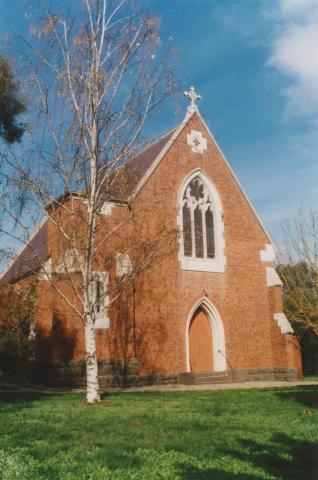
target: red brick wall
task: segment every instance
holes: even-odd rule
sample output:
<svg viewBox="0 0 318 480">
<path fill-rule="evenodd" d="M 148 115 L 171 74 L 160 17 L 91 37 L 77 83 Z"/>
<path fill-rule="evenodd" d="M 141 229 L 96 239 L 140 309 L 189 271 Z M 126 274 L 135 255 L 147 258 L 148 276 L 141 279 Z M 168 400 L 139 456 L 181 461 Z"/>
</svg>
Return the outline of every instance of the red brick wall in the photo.
<svg viewBox="0 0 318 480">
<path fill-rule="evenodd" d="M 176 254 L 163 260 L 161 264 L 149 271 L 139 285 L 137 297 L 137 324 L 140 329 L 147 332 L 144 336 L 144 344 L 147 346 L 139 357 L 143 372 L 179 372 L 185 370 L 185 333 L 187 318 L 194 304 L 207 293 L 208 298 L 218 309 L 224 324 L 228 365 L 234 368 L 246 368 L 284 366 L 292 366 L 291 362 L 286 358 L 277 364 L 275 360 L 276 350 L 285 350 L 284 339 L 273 319 L 265 273 L 265 264 L 260 261 L 260 252 L 269 241 L 217 149 L 205 131 L 204 135 L 208 138 L 208 150 L 202 155 L 192 153 L 187 145 L 186 136 L 191 129 L 204 130 L 198 118 L 193 118 L 140 193 L 134 203 L 138 208 L 160 198 L 165 206 L 166 220 L 170 227 L 176 223 L 178 189 L 187 175 L 196 168 L 200 167 L 212 180 L 219 192 L 223 206 L 227 264 L 225 273 L 210 273 L 186 271 L 181 271 Z M 274 311 L 280 311 L 280 292 L 276 295 Z M 276 338 L 281 342 L 278 347 L 273 343 L 272 332 L 276 328 Z"/>
<path fill-rule="evenodd" d="M 142 373 L 165 373 L 184 372 L 186 368 L 185 340 L 186 324 L 190 311 L 199 299 L 206 296 L 219 312 L 224 323 L 227 362 L 230 368 L 253 368 L 296 367 L 300 369 L 301 360 L 292 353 L 285 335 L 281 335 L 280 330 L 273 318 L 273 313 L 282 311 L 280 288 L 270 292 L 266 284 L 266 263 L 260 262 L 260 252 L 269 241 L 215 145 L 204 128 L 198 117 L 194 116 L 131 205 L 132 211 L 123 206 L 117 206 L 110 217 L 102 217 L 99 229 L 101 236 L 105 236 L 114 226 L 133 213 L 134 217 L 108 238 L 100 257 L 98 268 L 105 268 L 105 258 L 111 259 L 115 251 L 121 251 L 132 241 L 131 255 L 134 261 L 147 243 L 151 243 L 157 232 L 173 231 L 176 227 L 178 191 L 185 177 L 199 166 L 213 182 L 218 190 L 223 206 L 226 265 L 225 273 L 197 272 L 181 270 L 177 253 L 177 245 L 172 243 L 135 281 L 135 296 L 132 285 L 128 285 L 110 309 L 110 329 L 97 331 L 98 358 L 111 358 L 115 355 L 138 356 Z M 67 346 L 72 358 L 79 359 L 84 357 L 83 331 L 79 319 L 73 316 L 64 301 L 54 295 L 52 302 L 54 313 L 38 317 L 41 329 L 57 322 L 72 339 Z M 208 140 L 208 148 L 203 155 L 191 153 L 185 137 L 192 129 L 200 130 Z M 54 263 L 56 257 L 57 233 L 51 232 L 51 249 Z M 115 279 L 115 264 L 110 260 L 107 266 L 113 280 Z M 59 355 L 55 351 L 54 358 Z"/>
<path fill-rule="evenodd" d="M 292 343 L 293 354 L 293 358 L 291 359 L 291 363 L 295 366 L 297 377 L 298 378 L 303 378 L 302 360 L 301 355 L 301 348 L 299 340 L 296 336 L 290 336 L 289 339 L 290 343 Z"/>
</svg>

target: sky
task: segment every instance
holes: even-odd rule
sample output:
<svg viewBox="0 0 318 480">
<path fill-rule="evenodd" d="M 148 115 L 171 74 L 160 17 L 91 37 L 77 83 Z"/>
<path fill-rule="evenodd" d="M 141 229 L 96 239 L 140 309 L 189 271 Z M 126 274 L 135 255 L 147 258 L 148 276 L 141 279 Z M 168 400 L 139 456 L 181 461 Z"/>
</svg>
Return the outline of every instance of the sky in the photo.
<svg viewBox="0 0 318 480">
<path fill-rule="evenodd" d="M 202 114 L 256 210 L 272 237 L 279 243 L 282 222 L 297 215 L 300 209 L 318 208 L 318 164 L 317 160 L 318 136 L 318 0 L 141 0 L 142 6 L 158 15 L 161 22 L 162 44 L 172 44 L 176 49 L 175 67 L 182 91 L 193 85 L 202 97 L 199 107 Z M 9 32 L 24 33 L 28 27 L 28 11 L 24 0 L 0 0 L 0 35 Z M 156 128 L 159 133 L 175 125 L 185 113 L 188 101 L 184 99 L 180 113 L 177 117 L 173 103 L 158 114 Z"/>
</svg>

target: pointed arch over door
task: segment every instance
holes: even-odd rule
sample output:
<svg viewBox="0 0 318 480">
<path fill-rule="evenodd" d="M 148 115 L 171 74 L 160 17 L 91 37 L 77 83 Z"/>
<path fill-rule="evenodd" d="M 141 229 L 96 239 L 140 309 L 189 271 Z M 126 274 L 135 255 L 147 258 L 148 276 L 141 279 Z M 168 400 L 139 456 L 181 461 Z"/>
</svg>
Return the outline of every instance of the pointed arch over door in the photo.
<svg viewBox="0 0 318 480">
<path fill-rule="evenodd" d="M 226 363 L 225 340 L 223 323 L 220 315 L 216 308 L 207 298 L 203 298 L 196 303 L 189 314 L 186 324 L 185 341 L 186 339 L 186 368 L 187 372 L 196 371 L 209 371 L 209 368 L 216 372 L 226 370 Z M 199 340 L 197 336 L 200 329 L 204 330 Z M 203 348 L 201 358 L 199 358 L 198 348 Z M 209 363 L 209 356 L 211 357 Z"/>
</svg>

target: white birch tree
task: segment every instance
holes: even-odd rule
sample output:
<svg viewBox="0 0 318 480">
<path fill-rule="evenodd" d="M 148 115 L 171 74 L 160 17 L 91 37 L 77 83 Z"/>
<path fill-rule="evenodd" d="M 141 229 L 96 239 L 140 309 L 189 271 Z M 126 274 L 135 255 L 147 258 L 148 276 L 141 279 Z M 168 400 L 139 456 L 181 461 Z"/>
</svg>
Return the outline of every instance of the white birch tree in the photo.
<svg viewBox="0 0 318 480">
<path fill-rule="evenodd" d="M 2 157 L 0 207 L 2 211 L 1 235 L 22 244 L 28 243 L 33 225 L 50 203 L 50 218 L 60 235 L 64 270 L 73 296 L 68 295 L 58 279 L 50 274 L 46 266 L 42 266 L 42 274 L 82 323 L 85 331 L 87 378 L 87 402 L 92 403 L 100 401 L 95 333 L 96 301 L 91 289 L 98 256 L 108 237 L 101 239 L 97 233 L 100 210 L 105 201 L 121 166 L 141 148 L 144 125 L 153 110 L 175 90 L 173 75 L 160 41 L 157 18 L 141 11 L 129 0 L 86 0 L 67 4 L 63 12 L 42 7 L 41 24 L 30 25 L 31 37 L 21 39 L 28 60 L 26 80 L 33 123 L 30 135 L 23 147 L 9 149 Z M 78 221 L 68 203 L 63 202 L 66 195 L 76 198 L 84 213 Z M 76 264 L 80 278 L 71 271 L 67 256 L 70 251 L 74 257 L 72 261 Z M 146 266 L 151 254 L 140 262 Z"/>
</svg>

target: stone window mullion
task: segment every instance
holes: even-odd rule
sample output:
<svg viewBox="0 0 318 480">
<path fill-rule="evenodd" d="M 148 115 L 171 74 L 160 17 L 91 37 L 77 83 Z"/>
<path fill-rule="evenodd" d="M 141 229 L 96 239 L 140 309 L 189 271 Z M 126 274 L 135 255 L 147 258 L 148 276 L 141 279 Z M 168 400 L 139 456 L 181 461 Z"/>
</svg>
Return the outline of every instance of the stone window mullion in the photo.
<svg viewBox="0 0 318 480">
<path fill-rule="evenodd" d="M 204 258 L 203 234 L 203 224 L 202 209 L 201 207 L 198 203 L 194 211 L 195 226 L 195 244 L 196 242 L 195 254 L 196 258 L 200 258 L 200 259 Z"/>
<path fill-rule="evenodd" d="M 183 252 L 185 256 L 192 257 L 192 244 L 193 246 L 192 237 L 191 212 L 187 200 L 183 205 L 182 210 L 183 235 Z"/>
<path fill-rule="evenodd" d="M 210 258 L 215 258 L 215 235 L 214 218 L 214 214 L 213 210 L 209 207 L 206 209 L 205 216 L 205 220 L 207 232 L 206 240 L 207 244 L 207 257 Z"/>
<path fill-rule="evenodd" d="M 202 215 L 203 233 L 203 246 L 204 258 L 207 258 L 207 245 L 206 226 L 206 211 L 207 209 L 205 204 L 202 208 Z"/>
<path fill-rule="evenodd" d="M 192 247 L 192 257 L 195 258 L 196 256 L 195 251 L 196 247 L 195 242 L 195 225 L 194 214 L 195 206 L 193 203 L 190 205 L 191 223 L 191 229 Z"/>
</svg>

